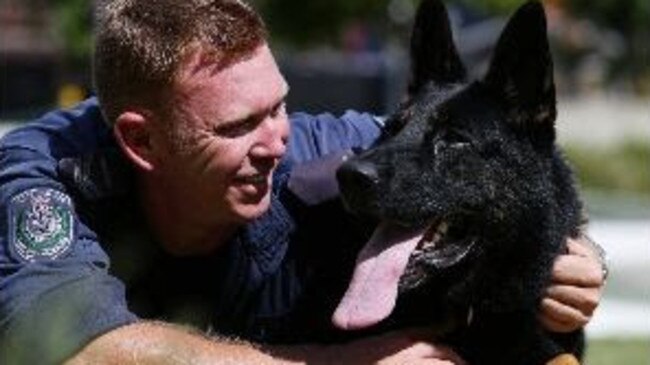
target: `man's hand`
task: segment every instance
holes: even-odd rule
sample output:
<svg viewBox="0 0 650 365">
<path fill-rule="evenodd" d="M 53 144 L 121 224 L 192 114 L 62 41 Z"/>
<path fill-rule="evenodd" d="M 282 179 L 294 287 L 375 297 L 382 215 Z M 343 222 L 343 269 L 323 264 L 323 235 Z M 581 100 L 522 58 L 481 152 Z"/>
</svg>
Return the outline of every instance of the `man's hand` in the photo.
<svg viewBox="0 0 650 365">
<path fill-rule="evenodd" d="M 269 351 L 274 358 L 282 358 L 297 364 L 309 363 L 307 364 L 330 365 L 336 364 L 347 365 L 401 365 L 405 364 L 414 365 L 464 365 L 464 361 L 448 347 L 435 344 L 431 341 L 434 335 L 429 329 L 408 329 L 365 338 L 340 345 L 322 346 L 306 346 L 302 347 L 296 346 L 276 348 Z"/>
<path fill-rule="evenodd" d="M 574 331 L 584 326 L 588 323 L 600 301 L 602 295 L 605 279 L 604 263 L 596 249 L 587 239 L 582 235 L 579 239 L 567 239 L 568 253 L 560 256 L 555 260 L 552 272 L 552 282 L 549 286 L 541 304 L 541 321 L 544 327 L 549 331 L 565 333 Z"/>
<path fill-rule="evenodd" d="M 406 331 L 394 332 L 375 337 L 359 340 L 348 344 L 342 353 L 351 357 L 342 363 L 353 364 L 366 364 L 389 365 L 407 364 L 420 365 L 464 364 L 463 360 L 449 348 L 432 342 L 433 335 L 430 330 L 422 329 L 415 329 Z"/>
<path fill-rule="evenodd" d="M 238 341 L 205 337 L 189 329 L 174 325 L 157 322 L 143 322 L 118 328 L 98 337 L 65 364 L 70 365 L 113 364 L 153 365 L 206 364 L 215 365 L 219 364 L 290 365 L 308 364 L 329 365 L 395 365 L 399 364 L 420 365 L 456 365 L 464 363 L 455 353 L 446 347 L 433 344 L 430 339 L 434 337 L 430 331 L 420 329 L 394 332 L 378 336 L 370 337 L 340 345 L 300 345 L 281 347 L 267 347 Z"/>
</svg>

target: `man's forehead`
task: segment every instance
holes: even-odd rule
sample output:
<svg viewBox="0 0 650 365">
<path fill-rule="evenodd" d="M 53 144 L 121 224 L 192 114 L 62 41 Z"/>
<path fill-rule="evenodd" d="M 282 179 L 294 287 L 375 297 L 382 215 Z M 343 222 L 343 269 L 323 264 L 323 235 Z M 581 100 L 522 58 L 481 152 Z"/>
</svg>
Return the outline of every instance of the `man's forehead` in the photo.
<svg viewBox="0 0 650 365">
<path fill-rule="evenodd" d="M 256 47 L 249 50 L 244 50 L 234 53 L 228 54 L 214 48 L 214 47 L 197 42 L 189 45 L 184 52 L 185 55 L 180 64 L 176 73 L 176 79 L 177 83 L 185 83 L 191 81 L 196 78 L 203 78 L 215 75 L 228 68 L 256 57 L 267 47 L 266 43 L 262 43 Z"/>
<path fill-rule="evenodd" d="M 178 84 L 178 90 L 181 97 L 192 100 L 192 104 L 201 104 L 213 110 L 219 119 L 229 119 L 247 116 L 251 111 L 269 108 L 283 99 L 288 91 L 288 86 L 280 72 L 273 56 L 267 45 L 259 47 L 248 57 L 221 68 L 213 62 L 202 60 L 200 55 L 196 55 L 187 62 L 183 75 Z"/>
</svg>

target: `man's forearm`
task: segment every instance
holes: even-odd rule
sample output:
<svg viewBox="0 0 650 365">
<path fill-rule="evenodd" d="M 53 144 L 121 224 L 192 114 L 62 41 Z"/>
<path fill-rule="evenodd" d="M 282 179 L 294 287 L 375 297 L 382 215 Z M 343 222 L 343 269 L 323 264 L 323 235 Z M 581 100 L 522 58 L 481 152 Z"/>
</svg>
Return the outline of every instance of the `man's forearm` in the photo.
<svg viewBox="0 0 650 365">
<path fill-rule="evenodd" d="M 206 364 L 214 365 L 227 364 L 300 364 L 301 361 L 275 359 L 264 351 L 254 345 L 239 341 L 214 339 L 206 337 L 183 327 L 155 322 L 144 322 L 119 328 L 109 332 L 92 341 L 75 356 L 66 363 L 66 365 L 115 364 L 128 365 L 132 364 L 145 365 L 149 364 L 164 365 L 195 364 L 199 365 Z"/>
<path fill-rule="evenodd" d="M 275 347 L 263 347 L 240 341 L 207 337 L 190 329 L 170 324 L 151 322 L 145 322 L 118 328 L 105 334 L 94 340 L 68 361 L 65 365 L 153 365 L 201 365 L 205 364 L 216 365 L 267 365 L 271 364 L 288 365 L 308 364 L 313 365 L 348 364 L 379 364 L 383 365 L 406 364 L 450 364 L 441 360 L 452 360 L 454 364 L 463 364 L 462 360 L 448 348 L 430 342 L 430 331 L 421 329 L 404 330 L 366 338 L 345 344 L 328 346 L 319 344 Z"/>
</svg>

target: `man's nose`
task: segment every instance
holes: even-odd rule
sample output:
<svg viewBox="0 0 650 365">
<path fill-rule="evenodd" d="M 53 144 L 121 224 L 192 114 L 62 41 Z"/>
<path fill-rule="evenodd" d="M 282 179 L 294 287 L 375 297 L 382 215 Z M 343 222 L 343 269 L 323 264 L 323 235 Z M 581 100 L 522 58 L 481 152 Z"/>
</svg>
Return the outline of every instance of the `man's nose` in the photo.
<svg viewBox="0 0 650 365">
<path fill-rule="evenodd" d="M 277 118 L 268 117 L 259 125 L 259 137 L 258 141 L 254 147 L 252 152 L 259 157 L 276 158 L 281 158 L 286 151 L 286 146 L 289 136 L 289 123 L 287 117 Z"/>
</svg>

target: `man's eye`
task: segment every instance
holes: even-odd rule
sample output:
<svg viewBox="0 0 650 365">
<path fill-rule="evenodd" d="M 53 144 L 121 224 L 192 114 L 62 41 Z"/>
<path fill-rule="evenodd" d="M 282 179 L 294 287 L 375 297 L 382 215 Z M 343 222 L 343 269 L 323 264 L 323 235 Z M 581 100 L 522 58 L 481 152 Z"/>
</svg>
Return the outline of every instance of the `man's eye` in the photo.
<svg viewBox="0 0 650 365">
<path fill-rule="evenodd" d="M 286 103 L 284 102 L 282 102 L 278 104 L 271 110 L 270 116 L 273 118 L 276 118 L 280 116 L 285 114 L 286 110 Z"/>
<path fill-rule="evenodd" d="M 253 119 L 249 119 L 243 121 L 225 124 L 223 125 L 217 126 L 213 129 L 215 134 L 226 138 L 235 138 L 244 135 L 254 129 L 256 124 Z"/>
</svg>

